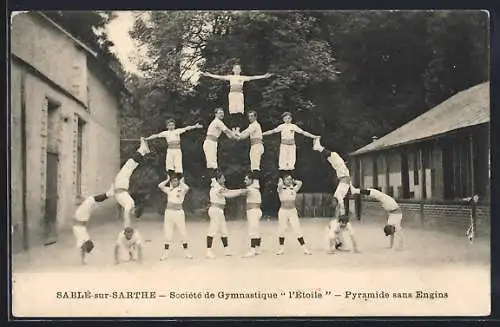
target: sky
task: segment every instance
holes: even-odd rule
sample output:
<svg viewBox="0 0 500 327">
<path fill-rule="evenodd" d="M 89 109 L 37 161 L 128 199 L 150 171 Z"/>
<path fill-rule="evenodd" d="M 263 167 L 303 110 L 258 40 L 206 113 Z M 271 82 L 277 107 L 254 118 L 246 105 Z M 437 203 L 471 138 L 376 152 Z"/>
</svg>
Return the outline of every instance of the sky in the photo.
<svg viewBox="0 0 500 327">
<path fill-rule="evenodd" d="M 134 61 L 134 57 L 137 57 L 137 48 L 134 42 L 128 34 L 134 23 L 134 18 L 131 11 L 121 11 L 115 12 L 118 16 L 108 25 L 107 30 L 109 39 L 115 44 L 112 50 L 117 56 L 121 62 L 125 70 L 134 73 L 139 73 L 137 66 Z"/>
<path fill-rule="evenodd" d="M 134 18 L 133 11 L 115 11 L 116 18 L 111 21 L 107 28 L 108 37 L 114 44 L 111 50 L 115 53 L 126 71 L 140 75 L 141 73 L 137 67 L 136 61 L 139 54 L 138 46 L 132 38 L 130 37 L 129 32 L 132 28 L 134 23 Z M 199 72 L 196 65 L 190 68 L 184 78 L 190 80 L 193 85 L 197 84 L 199 77 Z M 189 49 L 185 49 L 186 52 L 189 52 Z"/>
</svg>

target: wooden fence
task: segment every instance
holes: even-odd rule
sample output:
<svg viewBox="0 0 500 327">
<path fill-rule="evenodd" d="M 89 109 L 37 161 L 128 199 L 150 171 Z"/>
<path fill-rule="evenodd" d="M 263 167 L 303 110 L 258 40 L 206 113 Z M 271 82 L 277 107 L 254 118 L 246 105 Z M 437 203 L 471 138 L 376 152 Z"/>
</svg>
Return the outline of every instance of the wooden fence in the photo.
<svg viewBox="0 0 500 327">
<path fill-rule="evenodd" d="M 403 220 L 402 224 L 404 227 L 443 231 L 458 235 L 463 234 L 465 230 L 473 224 L 476 236 L 489 237 L 491 226 L 491 204 L 486 201 L 477 203 L 473 202 L 458 200 L 437 200 L 427 199 L 423 200 L 409 199 L 398 199 L 397 201 L 403 212 Z M 367 222 L 385 223 L 386 215 L 379 202 L 372 200 L 362 200 L 358 197 L 352 197 L 350 202 L 354 216 L 359 220 Z"/>
<path fill-rule="evenodd" d="M 473 221 L 477 233 L 483 236 L 489 235 L 491 212 L 489 203 L 472 203 L 460 201 L 428 200 L 398 199 L 398 202 L 403 210 L 403 225 L 412 228 L 417 228 L 456 231 L 460 233 Z M 327 219 L 333 217 L 334 211 L 332 201 L 333 193 L 298 193 L 296 202 L 296 206 L 300 217 L 323 217 Z M 378 201 L 368 200 L 362 200 L 358 197 L 349 196 L 345 201 L 346 209 L 351 212 L 351 218 L 365 222 L 383 223 L 387 216 Z M 207 212 L 209 204 L 208 191 L 193 189 L 186 198 L 184 205 L 187 220 L 208 219 Z M 228 199 L 225 212 L 227 220 L 237 220 L 246 219 L 245 204 L 246 198 Z M 163 214 L 166 203 L 165 196 L 157 195 L 149 199 L 146 212 L 156 212 L 159 219 L 163 219 Z M 267 198 L 263 197 L 263 204 L 262 208 L 264 217 L 272 219 L 277 217 L 277 212 L 279 205 L 277 198 Z"/>
<path fill-rule="evenodd" d="M 296 202 L 297 210 L 300 217 L 332 217 L 334 210 L 332 204 L 332 194 L 324 193 L 298 193 Z M 187 195 L 184 204 L 184 208 L 187 219 L 206 218 L 209 201 L 207 192 L 204 192 L 194 189 Z M 246 215 L 245 210 L 246 202 L 245 198 L 238 198 L 234 199 L 228 199 L 226 207 L 226 217 L 228 220 L 245 219 Z M 155 212 L 162 216 L 166 205 L 166 200 L 164 196 L 159 195 L 151 197 L 147 203 L 147 207 L 146 212 Z M 269 217 L 277 217 L 277 211 L 279 208 L 279 204 L 274 202 L 278 199 L 265 199 L 263 196 L 263 206 L 262 204 L 263 215 Z"/>
</svg>

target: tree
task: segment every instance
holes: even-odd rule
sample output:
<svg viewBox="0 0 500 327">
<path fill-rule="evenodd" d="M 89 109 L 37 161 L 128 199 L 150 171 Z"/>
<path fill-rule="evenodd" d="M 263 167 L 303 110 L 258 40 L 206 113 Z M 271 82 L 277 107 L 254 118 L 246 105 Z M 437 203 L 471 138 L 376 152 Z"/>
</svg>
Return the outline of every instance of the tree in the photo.
<svg viewBox="0 0 500 327">
<path fill-rule="evenodd" d="M 321 134 L 323 143 L 329 148 L 338 152 L 347 160 L 350 152 L 370 142 L 372 136 L 382 136 L 428 110 L 455 93 L 488 79 L 488 18 L 485 12 L 392 11 L 264 12 L 251 11 L 237 12 L 215 12 L 152 12 L 148 19 L 138 16 L 131 36 L 147 49 L 150 59 L 143 62 L 141 67 L 146 77 L 138 84 L 135 114 L 144 123 L 142 132 L 157 132 L 166 117 L 174 117 L 181 124 L 199 121 L 206 126 L 211 121 L 213 109 L 219 106 L 227 108 L 227 83 L 203 78 L 195 86 L 186 78 L 192 71 L 190 65 L 218 74 L 230 73 L 232 65 L 240 62 L 244 74 L 275 73 L 273 78 L 246 84 L 245 91 L 245 108 L 257 111 L 264 130 L 280 124 L 280 113 L 291 110 L 297 124 L 310 131 Z M 297 173 L 305 180 L 304 191 L 331 191 L 335 182 L 331 169 L 311 148 L 311 141 L 298 137 Z M 221 138 L 219 160 L 224 171 L 234 173 L 236 182 L 248 167 L 248 145 Z M 186 147 L 190 159 L 185 170 L 196 182 L 204 172 L 203 137 L 202 132 L 186 136 Z M 271 137 L 265 139 L 265 151 L 262 164 L 267 183 L 263 192 L 274 192 L 277 166 L 278 139 Z"/>
<path fill-rule="evenodd" d="M 454 94 L 467 88 L 485 81 L 489 80 L 489 51 L 488 40 L 489 36 L 488 25 L 488 16 L 486 12 L 478 11 L 461 12 L 445 11 L 429 17 L 428 32 L 434 36 L 428 40 L 428 45 L 434 55 L 428 63 L 424 74 L 425 96 L 425 102 L 426 108 L 431 108 Z"/>
</svg>

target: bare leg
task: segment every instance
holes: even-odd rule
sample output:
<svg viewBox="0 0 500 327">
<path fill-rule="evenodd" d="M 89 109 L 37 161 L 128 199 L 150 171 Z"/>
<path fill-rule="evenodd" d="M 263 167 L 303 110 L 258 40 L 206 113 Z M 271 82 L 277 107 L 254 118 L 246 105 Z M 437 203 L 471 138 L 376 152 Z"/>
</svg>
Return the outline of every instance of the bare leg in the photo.
<svg viewBox="0 0 500 327">
<path fill-rule="evenodd" d="M 81 263 L 82 265 L 86 265 L 87 261 L 86 263 L 86 253 L 84 248 L 82 247 L 80 250 L 80 255 Z"/>
<path fill-rule="evenodd" d="M 336 253 L 335 252 L 335 247 L 336 241 L 335 243 L 335 238 L 329 238 L 329 246 L 327 252 L 327 253 L 332 254 Z"/>
<path fill-rule="evenodd" d="M 124 228 L 130 227 L 131 225 L 131 218 L 130 220 L 131 210 L 129 209 L 124 209 Z"/>
<path fill-rule="evenodd" d="M 135 205 L 134 201 L 128 192 L 124 191 L 117 193 L 115 195 L 116 202 L 117 201 L 123 209 L 124 228 L 132 226 L 131 225 L 131 218 L 130 218 L 133 210 L 134 210 Z"/>
<path fill-rule="evenodd" d="M 338 213 L 336 213 L 340 216 L 344 216 L 345 214 L 345 207 L 343 201 L 338 201 L 337 207 L 338 209 Z"/>
<path fill-rule="evenodd" d="M 340 210 L 338 202 L 336 198 L 334 197 L 333 196 L 332 203 L 332 204 L 334 208 L 334 215 L 333 219 L 335 219 L 339 218 Z"/>
<path fill-rule="evenodd" d="M 400 251 L 403 249 L 403 235 L 402 230 L 398 230 L 400 231 L 396 231 L 393 235 L 393 238 L 395 238 L 395 250 Z"/>
</svg>

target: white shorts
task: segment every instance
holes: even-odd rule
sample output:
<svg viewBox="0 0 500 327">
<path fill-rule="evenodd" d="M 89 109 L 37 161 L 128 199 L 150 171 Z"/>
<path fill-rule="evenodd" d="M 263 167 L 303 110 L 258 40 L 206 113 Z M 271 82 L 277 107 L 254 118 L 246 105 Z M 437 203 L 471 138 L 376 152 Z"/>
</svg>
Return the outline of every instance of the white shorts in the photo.
<svg viewBox="0 0 500 327">
<path fill-rule="evenodd" d="M 76 241 L 76 248 L 81 248 L 81 247 L 86 241 L 90 240 L 90 236 L 89 236 L 87 228 L 83 225 L 75 224 L 73 227 L 73 233 L 75 237 Z"/>
<path fill-rule="evenodd" d="M 205 154 L 207 168 L 212 169 L 218 169 L 217 156 L 218 143 L 210 140 L 206 139 L 203 144 L 203 150 Z"/>
<path fill-rule="evenodd" d="M 296 209 L 282 209 L 280 208 L 278 212 L 278 219 L 279 227 L 278 231 L 279 237 L 284 237 L 288 226 L 288 221 L 298 238 L 303 236 L 301 230 L 299 220 L 298 213 Z"/>
<path fill-rule="evenodd" d="M 181 149 L 167 149 L 165 164 L 165 167 L 167 171 L 169 170 L 173 170 L 177 173 L 181 173 L 183 172 L 182 161 L 182 153 Z"/>
<path fill-rule="evenodd" d="M 135 203 L 133 199 L 127 191 L 124 191 L 120 192 L 114 194 L 115 198 L 122 208 L 129 211 L 130 210 L 135 207 Z"/>
<path fill-rule="evenodd" d="M 262 216 L 262 212 L 261 209 L 248 209 L 247 212 L 248 227 L 249 233 L 250 238 L 259 238 L 260 236 L 259 226 L 259 222 Z"/>
<path fill-rule="evenodd" d="M 264 152 L 264 148 L 263 144 L 255 144 L 250 147 L 250 153 L 249 151 L 250 157 L 250 162 L 251 170 L 260 170 L 260 168 L 261 158 Z"/>
<path fill-rule="evenodd" d="M 210 222 L 207 234 L 207 236 L 215 237 L 218 231 L 222 237 L 227 237 L 228 235 L 228 231 L 225 218 L 224 211 L 223 209 L 214 207 L 210 207 L 208 210 L 208 214 L 210 218 Z"/>
<path fill-rule="evenodd" d="M 240 113 L 244 114 L 244 96 L 243 92 L 229 92 L 228 97 L 228 101 L 229 113 L 232 114 Z"/>
<path fill-rule="evenodd" d="M 400 212 L 398 213 L 389 213 L 387 223 L 388 225 L 392 225 L 395 226 L 396 230 L 397 231 L 401 229 L 402 215 L 402 213 Z"/>
<path fill-rule="evenodd" d="M 185 219 L 185 214 L 183 210 L 174 210 L 166 209 L 164 215 L 164 234 L 165 240 L 168 244 L 172 239 L 174 229 L 176 226 L 183 242 L 187 242 L 187 237 Z"/>
<path fill-rule="evenodd" d="M 339 182 L 336 189 L 334 193 L 334 198 L 338 201 L 338 205 L 340 209 L 340 214 L 343 215 L 345 214 L 344 203 L 344 199 L 348 192 L 350 188 L 350 184 L 343 182 Z"/>
<path fill-rule="evenodd" d="M 122 167 L 117 175 L 116 175 L 114 183 L 114 188 L 117 189 L 128 189 L 129 187 L 130 178 L 135 169 L 137 168 L 138 164 L 135 160 L 131 159 L 128 159 L 127 161 Z"/>
<path fill-rule="evenodd" d="M 339 182 L 336 189 L 334 193 L 334 197 L 340 202 L 343 204 L 343 201 L 348 192 L 350 188 L 350 186 L 348 183 L 340 182 Z"/>
<path fill-rule="evenodd" d="M 280 144 L 279 157 L 279 170 L 293 170 L 295 169 L 296 157 L 296 145 L 292 145 Z"/>
</svg>

